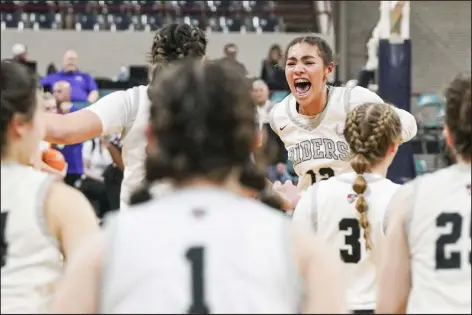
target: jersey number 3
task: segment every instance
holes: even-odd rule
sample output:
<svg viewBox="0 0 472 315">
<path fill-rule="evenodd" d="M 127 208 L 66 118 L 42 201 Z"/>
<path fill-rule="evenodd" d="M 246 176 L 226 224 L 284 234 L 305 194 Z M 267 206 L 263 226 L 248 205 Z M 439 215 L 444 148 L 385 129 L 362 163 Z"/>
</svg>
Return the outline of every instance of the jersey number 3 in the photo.
<svg viewBox="0 0 472 315">
<path fill-rule="evenodd" d="M 350 246 L 350 250 L 342 249 L 341 248 L 340 253 L 342 260 L 346 263 L 358 263 L 361 258 L 361 246 L 360 239 L 361 233 L 359 224 L 357 219 L 349 218 L 344 218 L 339 223 L 339 231 L 350 231 L 350 235 L 345 235 L 345 245 Z"/>
<path fill-rule="evenodd" d="M 1 268 L 5 267 L 6 261 L 6 257 L 8 245 L 6 241 L 5 233 L 8 216 L 8 212 L 2 212 L 1 215 Z"/>
<path fill-rule="evenodd" d="M 187 312 L 190 314 L 210 314 L 210 313 L 205 301 L 204 270 L 204 247 L 190 247 L 186 253 L 186 257 L 191 264 L 192 286 L 191 285 L 192 304 Z"/>
<path fill-rule="evenodd" d="M 445 227 L 450 226 L 451 233 L 440 235 L 436 241 L 436 251 L 435 253 L 436 269 L 460 269 L 461 265 L 462 253 L 459 251 L 450 251 L 448 255 L 446 255 L 446 245 L 452 245 L 457 243 L 460 239 L 463 228 L 463 217 L 458 213 L 441 213 L 436 219 L 436 227 Z M 469 221 L 470 234 L 472 234 L 472 227 Z M 469 251 L 469 263 L 471 263 L 471 254 Z"/>
</svg>

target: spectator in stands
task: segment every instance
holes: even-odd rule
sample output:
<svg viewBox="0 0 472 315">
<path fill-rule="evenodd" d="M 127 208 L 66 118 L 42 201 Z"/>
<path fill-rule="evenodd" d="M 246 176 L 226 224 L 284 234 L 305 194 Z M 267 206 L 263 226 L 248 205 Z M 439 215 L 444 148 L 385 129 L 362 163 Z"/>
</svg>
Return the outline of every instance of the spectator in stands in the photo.
<svg viewBox="0 0 472 315">
<path fill-rule="evenodd" d="M 36 61 L 30 60 L 29 61 L 27 48 L 25 45 L 21 44 L 14 44 L 12 48 L 12 56 L 13 54 L 12 60 L 22 64 L 28 68 L 33 75 L 37 76 L 38 81 L 39 80 L 39 76 L 36 69 L 37 65 Z"/>
<path fill-rule="evenodd" d="M 96 203 L 95 207 L 99 218 L 103 218 L 106 213 L 111 210 L 105 180 L 105 172 L 113 163 L 112 157 L 107 147 L 108 143 L 108 136 L 103 136 L 101 137 L 97 137 L 84 142 L 83 151 L 84 170 L 85 178 L 82 184 L 82 189 L 87 188 L 86 186 L 88 186 L 95 190 L 94 195 L 96 200 L 90 200 Z M 118 205 L 115 209 L 119 208 L 119 194 L 118 195 L 114 206 Z"/>
<path fill-rule="evenodd" d="M 229 64 L 233 64 L 236 68 L 240 70 L 242 74 L 247 75 L 248 75 L 248 72 L 245 66 L 240 62 L 237 59 L 238 48 L 236 44 L 232 43 L 229 43 L 224 46 L 224 56 L 220 61 L 224 62 L 228 62 Z"/>
<path fill-rule="evenodd" d="M 48 75 L 41 79 L 41 84 L 44 86 L 54 86 L 55 83 L 59 81 L 64 81 L 68 82 L 71 88 L 71 102 L 85 102 L 94 103 L 99 97 L 98 88 L 96 82 L 90 74 L 79 71 L 77 63 L 77 52 L 70 50 L 64 54 L 63 63 L 63 67 L 61 71 Z"/>
<path fill-rule="evenodd" d="M 13 57 L 11 58 L 14 60 L 21 63 L 22 62 L 26 62 L 28 59 L 28 55 L 27 48 L 25 45 L 17 43 L 18 44 L 13 45 L 12 50 Z"/>
<path fill-rule="evenodd" d="M 269 90 L 267 84 L 262 80 L 254 80 L 252 87 L 252 97 L 258 113 L 260 122 L 264 125 L 269 124 L 269 113 L 272 108 L 273 104 L 269 99 Z"/>
<path fill-rule="evenodd" d="M 276 165 L 269 167 L 268 174 L 268 179 L 272 182 L 278 181 L 282 184 L 283 184 L 288 180 L 292 180 L 292 177 L 288 172 L 286 164 L 282 163 L 277 163 Z"/>
<path fill-rule="evenodd" d="M 267 59 L 263 60 L 262 65 L 260 78 L 265 81 L 271 91 L 289 91 L 289 87 L 286 80 L 285 75 L 283 61 L 283 55 L 280 45 L 275 44 L 270 47 Z"/>
<path fill-rule="evenodd" d="M 64 114 L 78 110 L 78 108 L 73 107 L 71 100 L 71 85 L 66 81 L 56 81 L 53 86 L 53 94 L 56 101 L 57 102 L 58 112 Z"/>
<path fill-rule="evenodd" d="M 112 159 L 113 163 L 106 168 L 103 174 L 104 181 L 106 188 L 106 193 L 108 198 L 108 202 L 111 210 L 115 210 L 120 208 L 120 201 L 121 185 L 123 178 L 124 163 L 123 162 L 121 152 L 122 148 L 121 135 L 116 133 L 108 137 L 107 148 Z"/>
<path fill-rule="evenodd" d="M 81 178 L 84 173 L 83 167 L 82 148 L 83 146 L 81 142 L 76 144 L 68 145 L 53 145 L 54 148 L 58 150 L 63 154 L 65 159 L 68 164 L 68 168 L 66 176 L 64 180 L 69 186 L 77 187 L 77 183 Z M 65 81 L 58 81 L 54 83 L 53 90 L 53 94 L 56 101 L 58 114 L 67 114 L 79 110 L 71 103 L 71 88 L 69 83 Z"/>
</svg>

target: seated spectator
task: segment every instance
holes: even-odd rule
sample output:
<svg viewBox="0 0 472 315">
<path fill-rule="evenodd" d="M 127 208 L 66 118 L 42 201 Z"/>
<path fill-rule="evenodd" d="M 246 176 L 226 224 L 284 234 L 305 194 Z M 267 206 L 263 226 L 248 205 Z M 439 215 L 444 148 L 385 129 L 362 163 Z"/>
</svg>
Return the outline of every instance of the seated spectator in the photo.
<svg viewBox="0 0 472 315">
<path fill-rule="evenodd" d="M 91 75 L 87 73 L 78 70 L 77 59 L 77 55 L 75 51 L 69 50 L 64 54 L 63 63 L 63 67 L 61 71 L 47 75 L 41 79 L 41 85 L 50 87 L 55 85 L 56 82 L 60 81 L 64 81 L 68 82 L 71 88 L 71 102 L 86 102 L 93 103 L 99 98 L 99 94 L 97 84 Z"/>
<path fill-rule="evenodd" d="M 220 59 L 221 62 L 225 62 L 229 64 L 234 65 L 236 69 L 238 69 L 242 74 L 247 76 L 248 72 L 245 66 L 240 62 L 237 59 L 238 48 L 236 44 L 232 43 L 229 43 L 224 46 L 223 53 L 224 53 L 224 57 Z"/>
<path fill-rule="evenodd" d="M 115 210 L 119 209 L 120 205 L 120 199 L 121 185 L 123 178 L 123 174 L 124 166 L 121 153 L 122 148 L 121 135 L 119 134 L 113 134 L 108 137 L 107 148 L 109 152 L 112 159 L 113 163 L 106 168 L 103 174 L 110 210 Z"/>
<path fill-rule="evenodd" d="M 253 101 L 257 109 L 258 114 L 260 122 L 264 125 L 269 124 L 269 113 L 274 105 L 269 99 L 269 91 L 268 87 L 264 81 L 260 80 L 255 80 L 252 85 L 252 95 Z"/>
<path fill-rule="evenodd" d="M 282 163 L 276 163 L 278 164 L 269 167 L 268 172 L 268 179 L 272 182 L 278 181 L 283 184 L 288 180 L 293 180 L 292 176 L 288 173 L 287 167 L 286 164 Z"/>
<path fill-rule="evenodd" d="M 274 91 L 289 91 L 288 83 L 287 82 L 285 76 L 283 61 L 283 56 L 282 51 L 279 45 L 275 44 L 270 47 L 267 59 L 263 60 L 262 65 L 260 78 L 267 84 L 269 90 Z"/>
<path fill-rule="evenodd" d="M 119 208 L 119 189 L 117 194 L 112 193 L 116 191 L 116 185 L 113 184 L 117 182 L 121 185 L 122 171 L 118 170 L 118 176 L 116 176 L 116 172 L 111 175 L 111 168 L 115 168 L 112 156 L 108 148 L 109 140 L 107 136 L 102 136 L 84 142 L 83 151 L 84 169 L 84 173 L 89 185 L 92 180 L 96 190 L 102 192 L 102 194 L 97 201 L 99 202 L 97 209 L 99 218 L 103 218 L 110 210 L 114 210 Z M 115 181 L 115 177 L 117 177 L 119 181 Z"/>
</svg>

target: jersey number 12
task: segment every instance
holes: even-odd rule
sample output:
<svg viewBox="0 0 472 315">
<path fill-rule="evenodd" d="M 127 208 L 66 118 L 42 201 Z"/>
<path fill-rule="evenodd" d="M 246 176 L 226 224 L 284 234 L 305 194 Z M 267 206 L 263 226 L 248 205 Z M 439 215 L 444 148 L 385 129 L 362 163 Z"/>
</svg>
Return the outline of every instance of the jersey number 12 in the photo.
<svg viewBox="0 0 472 315">
<path fill-rule="evenodd" d="M 189 261 L 191 265 L 192 285 L 191 289 L 192 303 L 188 311 L 189 314 L 210 314 L 209 309 L 206 304 L 205 300 L 204 261 L 204 247 L 192 247 L 187 250 L 186 255 L 187 260 Z"/>
<path fill-rule="evenodd" d="M 312 184 L 316 183 L 317 181 L 317 179 L 319 180 L 326 180 L 330 178 L 331 177 L 335 176 L 335 174 L 332 168 L 326 167 L 325 168 L 321 168 L 318 170 L 318 174 L 323 177 L 320 178 L 317 178 L 317 175 L 313 170 L 310 170 L 305 173 L 310 175 Z"/>
</svg>

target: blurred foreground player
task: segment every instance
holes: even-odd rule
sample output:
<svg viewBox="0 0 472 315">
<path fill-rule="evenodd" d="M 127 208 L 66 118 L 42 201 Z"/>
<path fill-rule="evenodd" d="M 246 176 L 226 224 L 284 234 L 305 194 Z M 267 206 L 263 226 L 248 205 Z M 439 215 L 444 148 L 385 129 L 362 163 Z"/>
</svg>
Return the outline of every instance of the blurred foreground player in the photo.
<svg viewBox="0 0 472 315">
<path fill-rule="evenodd" d="M 470 74 L 457 76 L 446 90 L 446 115 L 444 133 L 446 141 L 456 155 L 457 163 L 441 170 L 419 177 L 401 187 L 393 197 L 389 208 L 390 218 L 388 222 L 387 239 L 385 246 L 388 250 L 381 268 L 377 309 L 378 313 L 410 313 L 471 314 L 471 172 L 472 138 L 471 78 Z"/>
<path fill-rule="evenodd" d="M 1 175 L 1 314 L 44 312 L 53 292 L 56 282 L 63 272 L 63 261 L 68 259 L 85 236 L 99 231 L 91 206 L 82 195 L 59 181 L 55 181 L 56 177 L 35 169 L 28 165 L 44 134 L 41 122 L 43 113 L 38 104 L 39 94 L 35 80 L 24 66 L 15 62 L 2 61 L 0 72 L 0 115 Z"/>
<path fill-rule="evenodd" d="M 110 221 L 104 233 L 90 242 L 70 267 L 58 291 L 51 310 L 60 313 L 149 313 L 183 314 L 234 313 L 298 313 L 302 296 L 306 297 L 302 308 L 309 313 L 340 313 L 344 311 L 344 297 L 338 257 L 325 248 L 310 234 L 302 229 L 298 231 L 291 230 L 290 219 L 273 209 L 235 192 L 241 189 L 240 172 L 249 159 L 255 144 L 258 129 L 250 96 L 250 89 L 244 76 L 219 63 L 202 64 L 198 61 L 175 67 L 159 74 L 158 80 L 148 88 L 152 105 L 148 133 L 149 156 L 146 163 L 147 180 L 171 179 L 175 188 L 173 192 L 120 213 Z"/>
</svg>

